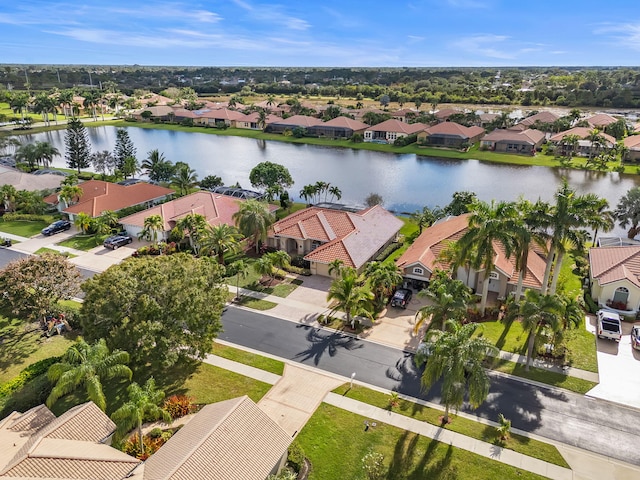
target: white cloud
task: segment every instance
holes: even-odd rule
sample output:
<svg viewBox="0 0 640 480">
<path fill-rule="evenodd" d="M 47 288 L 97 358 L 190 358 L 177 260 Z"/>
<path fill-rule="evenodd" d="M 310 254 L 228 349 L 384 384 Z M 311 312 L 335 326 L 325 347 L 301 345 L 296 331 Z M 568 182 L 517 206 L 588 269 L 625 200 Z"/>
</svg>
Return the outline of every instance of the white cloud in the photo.
<svg viewBox="0 0 640 480">
<path fill-rule="evenodd" d="M 461 38 L 451 43 L 453 47 L 479 57 L 490 58 L 504 60 L 513 60 L 525 54 L 542 51 L 543 49 L 541 45 L 528 42 L 520 42 L 512 40 L 510 36 L 493 34 L 481 34 Z"/>
<path fill-rule="evenodd" d="M 607 24 L 597 27 L 594 31 L 595 34 L 612 36 L 611 37 L 616 40 L 617 46 L 626 46 L 636 50 L 640 50 L 640 24 L 626 23 L 622 23 L 620 24 Z"/>
<path fill-rule="evenodd" d="M 279 5 L 253 5 L 243 0 L 232 0 L 236 5 L 248 13 L 251 18 L 260 22 L 270 25 L 274 23 L 285 27 L 292 30 L 308 30 L 311 26 L 307 21 L 287 14 L 283 12 L 283 7 Z"/>
</svg>

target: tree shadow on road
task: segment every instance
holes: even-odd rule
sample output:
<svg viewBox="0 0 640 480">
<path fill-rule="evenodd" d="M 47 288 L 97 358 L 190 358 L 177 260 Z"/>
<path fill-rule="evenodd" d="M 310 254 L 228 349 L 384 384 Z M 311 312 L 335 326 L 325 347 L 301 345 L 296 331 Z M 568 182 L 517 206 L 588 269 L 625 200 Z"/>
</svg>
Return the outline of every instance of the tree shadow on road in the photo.
<svg viewBox="0 0 640 480">
<path fill-rule="evenodd" d="M 329 332 L 319 329 L 313 328 L 306 334 L 306 339 L 310 344 L 307 349 L 296 354 L 293 358 L 303 363 L 308 360 L 313 359 L 313 364 L 318 365 L 324 354 L 327 354 L 332 357 L 336 355 L 340 349 L 344 349 L 350 351 L 364 347 L 362 342 L 352 336 L 342 334 L 335 332 Z"/>
</svg>

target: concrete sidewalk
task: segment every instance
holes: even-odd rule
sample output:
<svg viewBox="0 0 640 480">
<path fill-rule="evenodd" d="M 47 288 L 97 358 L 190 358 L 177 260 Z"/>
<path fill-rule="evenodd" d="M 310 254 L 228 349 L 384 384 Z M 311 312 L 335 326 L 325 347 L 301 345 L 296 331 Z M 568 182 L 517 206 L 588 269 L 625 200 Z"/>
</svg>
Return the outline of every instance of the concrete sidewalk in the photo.
<svg viewBox="0 0 640 480">
<path fill-rule="evenodd" d="M 338 385 L 349 382 L 350 379 L 322 372 L 312 367 L 296 364 L 280 358 L 286 365 L 283 377 L 242 364 L 211 355 L 207 355 L 206 362 L 276 386 L 263 399 L 268 397 L 274 391 L 273 397 L 260 405 L 272 403 L 274 397 L 279 399 L 275 410 L 268 404 L 266 412 L 280 423 L 282 418 L 297 419 L 297 425 L 303 424 L 301 420 L 304 415 L 310 415 L 310 397 L 306 390 L 320 378 L 323 386 L 313 386 L 314 391 L 312 403 L 323 397 L 325 402 L 368 418 L 373 421 L 380 422 L 419 434 L 512 466 L 554 479 L 565 480 L 598 480 L 605 478 L 628 480 L 640 477 L 640 468 L 533 435 L 520 431 L 516 433 L 555 445 L 571 466 L 571 470 L 447 430 L 439 427 L 329 392 Z M 382 392 L 380 388 L 357 382 L 356 383 Z M 483 420 L 479 425 L 493 423 Z M 421 404 L 421 400 L 406 398 Z M 439 405 L 430 405 L 433 408 L 442 409 Z M 279 359 L 271 355 L 264 355 L 273 358 Z M 244 349 L 240 346 L 233 347 Z"/>
</svg>

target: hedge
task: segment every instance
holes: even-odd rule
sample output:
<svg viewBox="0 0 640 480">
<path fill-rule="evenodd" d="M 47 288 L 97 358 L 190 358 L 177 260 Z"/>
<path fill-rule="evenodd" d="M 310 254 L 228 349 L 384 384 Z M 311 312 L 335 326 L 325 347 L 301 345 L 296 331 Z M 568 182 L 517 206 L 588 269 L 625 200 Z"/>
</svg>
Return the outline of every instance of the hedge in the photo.
<svg viewBox="0 0 640 480">
<path fill-rule="evenodd" d="M 375 260 L 378 261 L 382 261 L 386 259 L 389 255 L 402 246 L 402 244 L 398 242 L 394 242 L 390 244 L 381 252 L 376 256 Z"/>
<path fill-rule="evenodd" d="M 4 221 L 34 221 L 51 222 L 53 218 L 51 215 L 25 214 L 27 213 L 5 213 L 2 217 Z"/>
<path fill-rule="evenodd" d="M 60 361 L 62 357 L 50 357 L 34 363 L 25 368 L 16 377 L 0 386 L 0 398 L 3 398 L 13 393 L 23 387 L 28 382 L 34 378 L 47 372 L 50 366 Z"/>
</svg>

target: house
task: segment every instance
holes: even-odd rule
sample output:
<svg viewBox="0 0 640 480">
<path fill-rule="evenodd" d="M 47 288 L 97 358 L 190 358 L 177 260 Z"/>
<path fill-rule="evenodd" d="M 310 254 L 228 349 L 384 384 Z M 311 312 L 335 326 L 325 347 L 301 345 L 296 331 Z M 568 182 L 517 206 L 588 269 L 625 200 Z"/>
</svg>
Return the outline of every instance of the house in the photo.
<svg viewBox="0 0 640 480">
<path fill-rule="evenodd" d="M 350 138 L 354 133 L 363 134 L 366 129 L 370 126 L 359 121 L 343 116 L 340 116 L 312 127 L 307 130 L 310 135 L 316 135 L 320 137 L 339 138 Z"/>
<path fill-rule="evenodd" d="M 420 131 L 425 129 L 427 126 L 421 123 L 409 124 L 400 121 L 396 119 L 390 119 L 368 128 L 364 133 L 364 142 L 385 143 L 393 143 L 396 139 L 404 137 L 409 135 L 416 134 Z"/>
<path fill-rule="evenodd" d="M 426 145 L 459 148 L 464 144 L 473 144 L 478 141 L 485 134 L 485 130 L 479 126 L 466 127 L 454 122 L 443 122 L 427 128 L 418 133 L 418 142 Z"/>
<path fill-rule="evenodd" d="M 419 112 L 411 109 L 401 109 L 391 113 L 392 118 L 406 123 L 417 116 Z"/>
<path fill-rule="evenodd" d="M 250 114 L 245 114 L 244 118 L 236 120 L 234 124 L 234 128 L 243 128 L 247 129 L 260 130 L 270 124 L 276 122 L 282 121 L 282 118 L 274 114 L 270 114 L 266 115 L 265 120 L 265 126 L 260 125 L 259 119 L 260 115 L 259 112 L 251 112 Z"/>
<path fill-rule="evenodd" d="M 311 207 L 294 213 L 274 224 L 268 235 L 268 245 L 295 255 L 303 256 L 309 262 L 312 273 L 329 277 L 329 264 L 335 260 L 342 260 L 345 266 L 350 266 L 360 271 L 365 264 L 373 259 L 386 247 L 396 239 L 403 222 L 382 207 L 378 205 L 373 207 L 358 211 L 341 210 L 330 208 Z"/>
<path fill-rule="evenodd" d="M 612 124 L 617 122 L 618 119 L 608 114 L 604 113 L 600 113 L 585 119 L 591 128 L 597 128 L 601 130 L 606 130 L 606 128 Z"/>
<path fill-rule="evenodd" d="M 436 111 L 434 114 L 436 118 L 439 122 L 443 122 L 448 121 L 449 117 L 456 114 L 464 114 L 464 111 L 458 109 L 450 108 L 444 108 L 444 109 Z"/>
<path fill-rule="evenodd" d="M 131 113 L 132 117 L 139 121 L 145 121 L 145 116 L 149 115 L 149 119 L 157 119 L 161 121 L 169 121 L 174 115 L 174 110 L 171 106 L 165 105 L 159 105 L 155 106 L 149 106 Z M 149 112 L 149 114 L 145 114 L 145 112 Z"/>
<path fill-rule="evenodd" d="M 600 306 L 619 311 L 620 313 L 632 314 L 640 310 L 640 244 L 630 246 L 596 247 L 589 249 L 590 280 L 591 286 L 591 295 L 594 301 Z"/>
<path fill-rule="evenodd" d="M 56 478 L 69 480 L 100 479 L 119 480 L 129 477 L 135 469 L 141 465 L 140 461 L 110 446 L 111 436 L 117 426 L 92 401 L 71 408 L 58 418 L 43 404 L 23 413 L 13 412 L 0 421 L 0 479 L 27 479 L 31 480 Z"/>
<path fill-rule="evenodd" d="M 58 188 L 65 177 L 63 175 L 51 174 L 45 174 L 39 175 L 23 172 L 17 169 L 0 165 L 0 185 L 12 185 L 18 191 L 22 190 L 33 191 L 54 190 Z"/>
<path fill-rule="evenodd" d="M 616 139 L 610 135 L 600 132 L 599 135 L 604 139 L 604 143 L 598 146 L 594 149 L 592 142 L 588 139 L 593 129 L 586 127 L 575 127 L 565 131 L 554 135 L 549 138 L 549 142 L 559 146 L 561 154 L 565 154 L 565 152 L 569 147 L 563 143 L 563 139 L 570 135 L 574 135 L 579 138 L 575 151 L 578 155 L 589 156 L 591 152 L 596 153 L 599 148 L 612 148 L 616 143 Z"/>
<path fill-rule="evenodd" d="M 500 117 L 500 114 L 494 113 L 480 113 L 479 116 L 480 126 L 484 127 L 485 128 L 493 122 L 498 118 Z"/>
<path fill-rule="evenodd" d="M 623 144 L 628 150 L 625 156 L 625 161 L 632 161 L 636 162 L 640 161 L 640 135 L 633 135 L 627 137 L 623 139 Z"/>
<path fill-rule="evenodd" d="M 521 131 L 500 129 L 497 129 L 481 138 L 481 148 L 486 148 L 497 152 L 526 154 L 530 155 L 534 155 L 536 151 L 542 144 L 545 138 L 544 132 L 538 130 L 526 129 Z"/>
<path fill-rule="evenodd" d="M 205 109 L 194 111 L 196 118 L 193 122 L 200 125 L 215 126 L 219 124 L 223 124 L 227 126 L 235 126 L 235 121 L 243 121 L 247 118 L 243 113 L 225 108 L 221 108 L 217 109 Z"/>
<path fill-rule="evenodd" d="M 516 126 L 520 128 L 529 128 L 533 126 L 537 123 L 542 124 L 552 124 L 561 117 L 549 111 L 543 111 L 525 118 L 519 122 Z"/>
<path fill-rule="evenodd" d="M 271 474 L 278 474 L 286 462 L 287 450 L 293 438 L 265 413 L 247 396 L 205 405 L 192 419 L 177 432 L 153 455 L 145 462 L 143 480 L 176 480 L 187 479 L 210 480 L 264 480 Z"/>
<path fill-rule="evenodd" d="M 68 214 L 72 222 L 79 213 L 85 213 L 91 217 L 97 217 L 107 210 L 116 212 L 128 207 L 139 206 L 150 206 L 162 202 L 174 193 L 173 190 L 160 186 L 142 182 L 126 186 L 99 180 L 90 180 L 79 185 L 83 192 L 77 203 L 67 205 L 65 201 L 60 199 L 57 193 L 45 197 L 44 201 L 51 205 L 57 205 L 59 211 Z"/>
<path fill-rule="evenodd" d="M 152 215 L 160 215 L 163 221 L 163 230 L 157 234 L 160 240 L 166 240 L 178 221 L 189 214 L 199 214 L 204 216 L 209 225 L 213 226 L 223 224 L 236 225 L 232 217 L 238 210 L 244 199 L 207 191 L 198 191 L 193 193 L 147 209 L 122 218 L 119 221 L 129 236 L 136 238 L 144 229 L 144 220 Z M 277 210 L 277 206 L 271 205 L 271 211 Z"/>
<path fill-rule="evenodd" d="M 469 214 L 465 214 L 455 217 L 444 218 L 422 232 L 422 233 L 396 261 L 396 265 L 401 270 L 406 286 L 421 289 L 428 283 L 435 269 L 447 270 L 450 266 L 439 258 L 442 251 L 453 242 L 457 241 L 467 232 Z M 506 257 L 505 251 L 501 244 L 494 242 L 495 260 L 494 270 L 490 274 L 488 291 L 496 293 L 499 298 L 504 298 L 510 293 L 516 291 L 519 275 L 514 257 Z M 527 273 L 523 280 L 523 287 L 540 290 L 542 285 L 546 263 L 540 252 L 531 248 L 528 258 Z M 477 270 L 463 267 L 458 268 L 453 277 L 462 281 L 474 291 L 481 292 L 484 279 L 484 269 Z"/>
<path fill-rule="evenodd" d="M 303 115 L 293 115 L 293 116 L 268 124 L 265 131 L 271 133 L 282 133 L 287 130 L 291 131 L 296 128 L 302 128 L 306 130 L 312 127 L 322 124 L 322 120 L 317 118 Z"/>
</svg>

